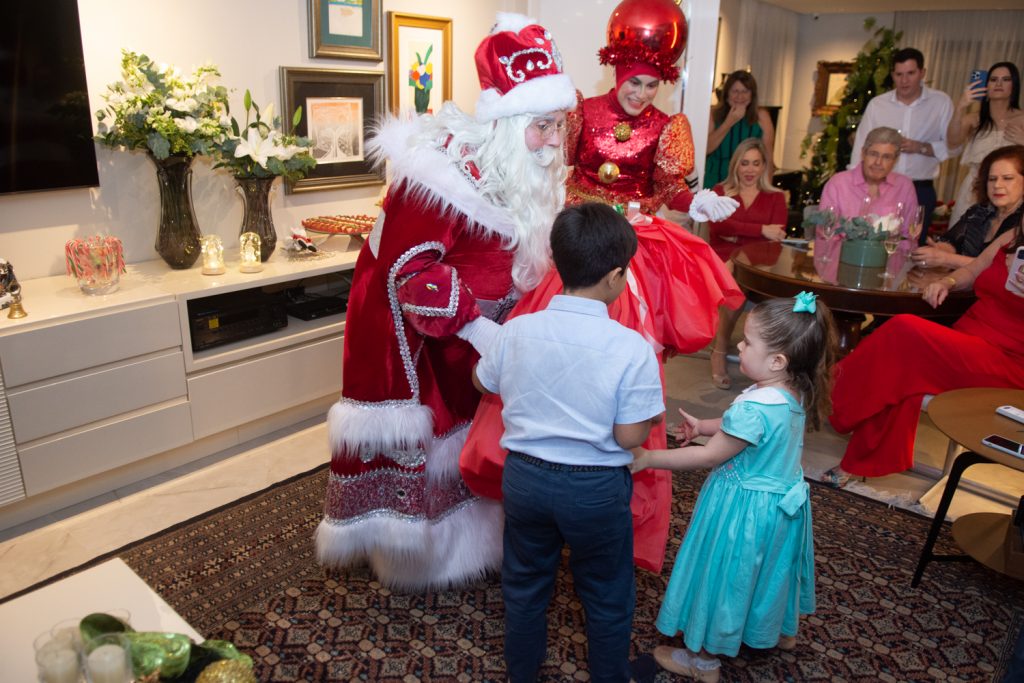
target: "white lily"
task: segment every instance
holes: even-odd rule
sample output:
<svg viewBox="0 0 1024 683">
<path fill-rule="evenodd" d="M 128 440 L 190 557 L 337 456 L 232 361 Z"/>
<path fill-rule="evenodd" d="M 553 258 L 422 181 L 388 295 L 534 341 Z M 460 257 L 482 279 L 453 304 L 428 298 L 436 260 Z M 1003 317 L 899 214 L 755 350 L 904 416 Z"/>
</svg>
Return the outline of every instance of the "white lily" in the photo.
<svg viewBox="0 0 1024 683">
<path fill-rule="evenodd" d="M 248 156 L 254 161 L 262 167 L 266 168 L 268 157 L 275 156 L 280 152 L 280 148 L 271 140 L 262 136 L 256 128 L 249 128 L 246 138 L 242 138 L 235 150 L 234 155 L 237 158 Z"/>
<path fill-rule="evenodd" d="M 264 122 L 269 126 L 273 125 L 274 103 L 270 101 L 266 106 L 261 114 L 260 120 Z"/>
</svg>

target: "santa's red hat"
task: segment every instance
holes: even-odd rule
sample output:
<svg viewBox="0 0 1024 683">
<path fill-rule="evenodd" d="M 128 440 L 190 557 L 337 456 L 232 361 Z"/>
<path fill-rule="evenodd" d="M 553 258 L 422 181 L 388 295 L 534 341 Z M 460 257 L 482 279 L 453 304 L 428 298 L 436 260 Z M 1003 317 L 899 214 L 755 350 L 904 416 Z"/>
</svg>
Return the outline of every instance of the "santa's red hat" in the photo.
<svg viewBox="0 0 1024 683">
<path fill-rule="evenodd" d="M 477 102 L 476 119 L 483 122 L 520 114 L 545 114 L 556 111 L 572 109 L 576 103 L 575 89 L 568 75 L 563 72 L 562 59 L 550 33 L 532 19 L 519 14 L 499 13 L 490 34 L 479 45 L 475 57 L 482 92 Z"/>
</svg>

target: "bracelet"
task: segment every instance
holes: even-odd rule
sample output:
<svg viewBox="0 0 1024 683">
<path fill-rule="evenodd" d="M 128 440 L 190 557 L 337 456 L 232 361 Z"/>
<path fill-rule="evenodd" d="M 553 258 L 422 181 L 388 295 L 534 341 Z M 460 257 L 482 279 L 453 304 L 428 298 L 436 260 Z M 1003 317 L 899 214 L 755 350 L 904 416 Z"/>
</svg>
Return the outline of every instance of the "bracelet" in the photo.
<svg viewBox="0 0 1024 683">
<path fill-rule="evenodd" d="M 942 278 L 942 281 L 948 281 L 950 285 L 950 289 L 955 288 L 957 284 L 957 280 L 951 276 L 946 276 Z"/>
</svg>

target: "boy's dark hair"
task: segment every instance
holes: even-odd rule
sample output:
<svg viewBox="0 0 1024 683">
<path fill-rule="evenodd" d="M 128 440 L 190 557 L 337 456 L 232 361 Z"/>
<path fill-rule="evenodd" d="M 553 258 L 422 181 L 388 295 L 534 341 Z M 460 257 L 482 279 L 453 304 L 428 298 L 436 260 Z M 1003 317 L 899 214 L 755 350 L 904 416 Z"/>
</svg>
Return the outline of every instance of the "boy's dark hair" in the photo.
<svg viewBox="0 0 1024 683">
<path fill-rule="evenodd" d="M 563 209 L 554 220 L 550 239 L 553 261 L 566 289 L 578 289 L 596 284 L 611 271 L 617 268 L 626 268 L 637 249 L 637 238 L 634 230 L 625 218 L 609 205 L 593 202 Z"/>
<path fill-rule="evenodd" d="M 909 48 L 903 48 L 892 54 L 892 66 L 894 69 L 897 64 L 913 59 L 916 63 L 919 70 L 924 68 L 924 54 L 915 48 L 907 47 Z"/>
<path fill-rule="evenodd" d="M 750 314 L 769 350 L 786 356 L 788 361 L 787 372 L 792 387 L 800 392 L 810 429 L 818 430 L 831 412 L 831 393 L 834 365 L 837 359 L 837 334 L 831 313 L 822 300 L 816 300 L 816 313 L 794 312 L 794 298 L 768 299 L 756 305 Z"/>
</svg>

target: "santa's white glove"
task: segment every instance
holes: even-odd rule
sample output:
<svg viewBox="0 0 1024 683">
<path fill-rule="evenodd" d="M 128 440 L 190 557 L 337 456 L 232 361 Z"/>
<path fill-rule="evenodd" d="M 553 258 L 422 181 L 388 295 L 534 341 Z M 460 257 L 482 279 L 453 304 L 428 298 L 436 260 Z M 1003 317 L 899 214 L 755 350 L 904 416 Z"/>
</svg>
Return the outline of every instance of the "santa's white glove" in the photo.
<svg viewBox="0 0 1024 683">
<path fill-rule="evenodd" d="M 702 222 L 713 221 L 717 222 L 729 217 L 740 206 L 735 199 L 719 195 L 708 189 L 700 190 L 694 197 L 688 213 L 695 221 Z"/>
<path fill-rule="evenodd" d="M 487 318 L 480 316 L 465 325 L 456 332 L 457 336 L 469 342 L 477 351 L 482 356 L 490 349 L 500 329 L 500 325 Z"/>
</svg>

